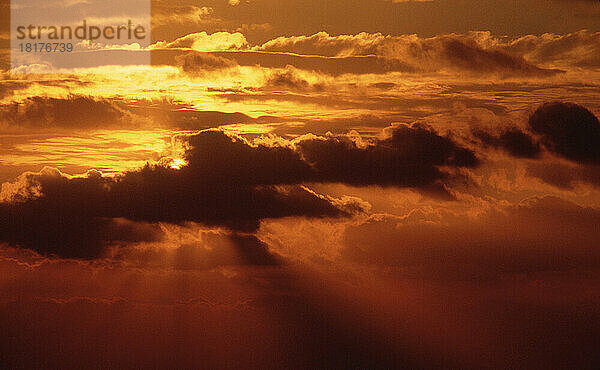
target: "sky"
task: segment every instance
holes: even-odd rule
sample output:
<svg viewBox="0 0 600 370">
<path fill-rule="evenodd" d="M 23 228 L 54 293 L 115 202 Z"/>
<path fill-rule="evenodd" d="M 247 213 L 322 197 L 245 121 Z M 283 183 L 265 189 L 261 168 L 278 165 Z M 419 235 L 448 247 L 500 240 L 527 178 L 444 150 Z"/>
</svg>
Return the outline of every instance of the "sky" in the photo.
<svg viewBox="0 0 600 370">
<path fill-rule="evenodd" d="M 147 44 L 79 41 L 73 54 L 58 53 L 11 68 L 10 4 L 3 0 L 0 34 L 0 283 L 0 366 L 8 368 L 441 368 L 598 368 L 600 361 L 600 124 L 600 2 L 589 0 L 442 0 L 420 1 L 388 0 L 260 0 L 152 1 L 151 38 Z M 49 1 L 39 14 L 79 15 L 89 1 Z M 94 21 L 111 22 L 105 13 Z"/>
</svg>

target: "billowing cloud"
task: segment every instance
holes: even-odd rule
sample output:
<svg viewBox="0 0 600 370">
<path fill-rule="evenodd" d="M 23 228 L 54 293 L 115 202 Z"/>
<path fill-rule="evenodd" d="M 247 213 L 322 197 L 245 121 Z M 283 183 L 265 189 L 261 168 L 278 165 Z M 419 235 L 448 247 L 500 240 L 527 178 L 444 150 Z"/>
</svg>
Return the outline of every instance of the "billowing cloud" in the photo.
<svg viewBox="0 0 600 370">
<path fill-rule="evenodd" d="M 206 32 L 199 32 L 186 35 L 171 42 L 162 41 L 157 43 L 152 46 L 154 49 L 169 48 L 185 48 L 203 52 L 242 49 L 248 46 L 245 36 L 241 33 L 217 32 L 208 35 Z"/>
<path fill-rule="evenodd" d="M 331 200 L 299 187 L 278 188 L 271 186 L 256 187 L 250 186 L 234 186 L 217 183 L 203 183 L 200 179 L 162 167 L 148 167 L 138 172 L 132 172 L 115 179 L 105 178 L 93 175 L 83 178 L 68 178 L 55 171 L 46 171 L 28 178 L 24 186 L 39 188 L 40 196 L 22 201 L 5 202 L 0 204 L 0 216 L 3 226 L 0 239 L 11 244 L 32 248 L 45 254 L 56 254 L 68 257 L 90 258 L 99 256 L 103 248 L 114 242 L 134 242 L 160 240 L 155 224 L 159 222 L 180 223 L 189 221 L 215 226 L 223 226 L 238 230 L 249 231 L 256 229 L 261 218 L 295 216 L 318 217 L 340 217 L 358 209 L 351 205 L 344 211 L 345 205 L 339 201 L 339 209 Z M 118 222 L 119 217 L 136 222 L 124 226 Z M 140 223 L 145 226 L 138 233 Z"/>
<path fill-rule="evenodd" d="M 581 30 L 581 31 L 560 35 L 548 33 L 541 35 L 528 35 L 520 37 L 509 43 L 502 45 L 503 49 L 509 52 L 518 54 L 535 63 L 552 64 L 564 66 L 574 66 L 588 68 L 597 68 L 600 64 L 600 32 L 595 32 L 587 30 Z"/>
<path fill-rule="evenodd" d="M 212 54 L 221 58 L 229 59 L 233 62 L 243 66 L 285 69 L 288 65 L 299 69 L 324 73 L 336 76 L 347 74 L 384 74 L 390 72 L 416 72 L 415 67 L 408 65 L 401 60 L 385 58 L 377 56 L 354 56 L 335 58 L 320 56 L 267 52 L 248 50 L 238 50 L 230 43 L 224 43 Z M 153 64 L 158 65 L 177 65 L 176 60 L 179 54 L 190 52 L 189 46 L 176 46 L 164 48 L 159 44 L 152 50 Z M 190 45 L 191 41 L 187 40 L 178 45 Z M 209 51 L 213 49 L 201 49 L 196 51 Z M 172 48 L 183 48 L 183 50 L 176 50 Z"/>
<path fill-rule="evenodd" d="M 304 137 L 287 143 L 282 139 L 252 143 L 240 137 L 227 135 L 220 131 L 209 130 L 186 138 L 188 149 L 184 158 L 188 164 L 179 170 L 163 165 L 147 166 L 137 171 L 128 172 L 113 178 L 103 177 L 99 172 L 90 172 L 84 177 L 68 177 L 55 170 L 23 174 L 16 183 L 3 185 L 0 219 L 3 225 L 0 240 L 32 248 L 45 253 L 55 253 L 65 256 L 89 258 L 98 255 L 104 246 L 114 241 L 131 241 L 121 235 L 126 235 L 134 241 L 158 234 L 147 232 L 134 233 L 131 229 L 138 224 L 126 224 L 128 233 L 121 232 L 124 224 L 115 220 L 123 219 L 144 224 L 148 229 L 161 222 L 177 224 L 192 222 L 250 232 L 257 230 L 262 219 L 294 216 L 315 217 L 340 217 L 362 212 L 365 207 L 353 199 L 337 199 L 317 194 L 302 185 L 310 182 L 411 187 L 429 187 L 445 179 L 450 175 L 440 167 L 473 167 L 479 162 L 472 152 L 437 134 L 430 128 L 419 125 L 393 127 L 389 138 L 366 142 L 346 136 Z"/>
<path fill-rule="evenodd" d="M 288 66 L 284 69 L 275 69 L 269 74 L 261 90 L 295 91 L 304 91 L 308 90 L 319 91 L 324 90 L 325 86 L 321 83 L 311 83 L 301 74 L 299 70 L 291 66 Z"/>
<path fill-rule="evenodd" d="M 529 125 L 532 131 L 540 135 L 543 145 L 550 151 L 573 161 L 592 164 L 600 164 L 600 123 L 595 115 L 585 108 L 579 105 L 571 103 L 553 102 L 541 106 L 529 117 Z"/>
<path fill-rule="evenodd" d="M 234 59 L 241 65 L 256 65 L 283 68 L 288 64 L 298 68 L 325 71 L 332 69 L 332 74 L 355 73 L 380 73 L 396 71 L 429 73 L 459 71 L 477 75 L 491 74 L 503 77 L 516 76 L 539 77 L 550 77 L 564 71 L 552 67 L 551 58 L 541 58 L 521 44 L 538 42 L 533 35 L 534 41 L 525 38 L 508 41 L 493 36 L 488 32 L 471 32 L 464 34 L 449 34 L 426 38 L 410 35 L 392 36 L 379 33 L 361 33 L 354 35 L 342 35 L 332 36 L 325 32 L 321 32 L 307 36 L 282 36 L 258 45 L 251 46 L 243 34 L 220 32 L 209 34 L 204 32 L 190 34 L 171 42 L 158 42 L 153 47 L 154 53 L 159 53 L 165 49 L 180 48 L 209 52 L 214 51 L 229 51 L 230 53 L 221 56 Z M 575 37 L 576 48 L 584 48 L 587 41 L 591 36 L 584 34 L 564 37 Z M 539 42 L 540 54 L 549 53 L 540 49 L 546 47 L 551 50 L 560 48 L 557 40 L 551 47 Z M 371 71 L 361 72 L 361 62 L 365 62 L 371 65 Z M 327 68 L 328 64 L 335 64 L 337 69 Z"/>
<path fill-rule="evenodd" d="M 524 74 L 550 74 L 558 70 L 539 68 L 536 65 L 569 67 L 594 67 L 599 65 L 598 50 L 600 32 L 583 30 L 562 35 L 549 33 L 538 35 L 528 35 L 512 38 L 495 37 L 490 32 L 474 31 L 463 34 L 449 34 L 423 38 L 413 35 L 390 36 L 379 33 L 361 33 L 354 35 L 343 35 L 331 36 L 323 31 L 309 36 L 280 37 L 255 47 L 256 50 L 337 57 L 364 55 L 375 55 L 402 60 L 412 65 L 416 65 L 429 70 L 442 67 L 471 69 L 477 71 L 501 71 Z"/>
<path fill-rule="evenodd" d="M 386 37 L 381 34 L 360 33 L 356 35 L 349 35 L 331 36 L 325 32 L 320 32 L 310 36 L 293 36 L 287 37 L 283 36 L 269 41 L 261 45 L 253 48 L 257 50 L 276 52 L 285 52 L 306 55 L 317 55 L 335 57 L 363 55 L 372 55 L 376 53 L 379 45 L 385 41 Z"/>
<path fill-rule="evenodd" d="M 417 187 L 429 185 L 448 176 L 438 168 L 442 166 L 457 167 L 476 167 L 479 161 L 473 152 L 461 147 L 449 138 L 440 136 L 429 127 L 418 124 L 400 125 L 392 127 L 390 137 L 370 143 L 356 142 L 345 136 L 333 136 L 322 138 L 307 138 L 296 143 L 303 158 L 318 172 L 320 180 L 358 185 L 371 185 Z"/>
<path fill-rule="evenodd" d="M 423 72 L 441 71 L 446 69 L 467 71 L 477 73 L 494 73 L 516 75 L 548 76 L 561 71 L 541 68 L 527 61 L 519 54 L 506 52 L 499 40 L 493 38 L 489 33 L 481 32 L 473 32 L 462 35 L 453 34 L 436 36 L 431 38 L 421 38 L 415 35 L 392 36 L 379 34 L 362 33 L 355 35 L 331 36 L 324 31 L 310 36 L 281 37 L 267 42 L 253 49 L 257 50 L 275 52 L 284 52 L 305 55 L 320 55 L 330 57 L 377 56 L 385 58 L 391 61 L 398 61 Z"/>
<path fill-rule="evenodd" d="M 190 138 L 190 143 L 194 149 L 188 152 L 186 159 L 190 163 L 188 167 L 199 176 L 210 176 L 213 181 L 242 185 L 247 184 L 257 185 L 315 183 L 343 183 L 355 185 L 368 185 L 410 187 L 427 186 L 451 176 L 441 168 L 466 168 L 478 166 L 478 160 L 473 152 L 462 147 L 449 138 L 438 135 L 433 129 L 422 124 L 393 126 L 388 130 L 388 137 L 381 139 L 363 139 L 357 134 L 316 136 L 312 135 L 302 136 L 290 142 L 280 139 L 253 144 L 242 138 L 227 136 L 218 131 L 208 131 Z"/>
</svg>

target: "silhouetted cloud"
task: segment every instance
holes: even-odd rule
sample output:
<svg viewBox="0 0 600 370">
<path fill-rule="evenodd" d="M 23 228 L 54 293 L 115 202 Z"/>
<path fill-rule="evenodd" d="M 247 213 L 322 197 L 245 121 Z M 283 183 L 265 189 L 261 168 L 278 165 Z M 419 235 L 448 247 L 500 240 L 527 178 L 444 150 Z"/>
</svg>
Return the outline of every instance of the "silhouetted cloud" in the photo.
<svg viewBox="0 0 600 370">
<path fill-rule="evenodd" d="M 316 171 L 320 181 L 345 183 L 355 185 L 369 185 L 415 187 L 427 186 L 448 176 L 439 167 L 443 166 L 458 167 L 476 167 L 479 161 L 473 152 L 458 145 L 450 138 L 440 136 L 428 126 L 419 124 L 407 125 L 402 124 L 392 127 L 390 137 L 361 145 L 347 136 L 327 136 L 323 138 L 307 138 L 296 143 L 303 157 Z"/>
<path fill-rule="evenodd" d="M 46 170 L 39 174 L 29 174 L 22 186 L 39 188 L 39 195 L 30 198 L 0 203 L 0 219 L 3 225 L 0 235 L 2 241 L 31 248 L 45 254 L 56 254 L 66 257 L 92 258 L 98 256 L 104 247 L 113 242 L 154 241 L 160 239 L 160 233 L 155 226 L 149 225 L 143 228 L 143 232 L 135 232 L 140 224 L 196 222 L 212 226 L 222 226 L 241 231 L 254 231 L 262 218 L 295 216 L 318 217 L 335 217 L 346 216 L 356 209 L 351 206 L 346 210 L 341 202 L 336 206 L 328 199 L 298 186 L 283 188 L 271 186 L 256 187 L 206 181 L 186 171 L 179 172 L 159 166 L 153 167 L 148 166 L 139 171 L 127 173 L 116 178 L 104 178 L 94 174 L 84 178 L 68 178 L 55 171 Z M 125 227 L 114 220 L 119 217 L 136 222 Z"/>
<path fill-rule="evenodd" d="M 206 181 L 227 182 L 234 185 L 254 185 L 295 184 L 315 182 L 324 183 L 343 183 L 357 185 L 372 185 L 410 187 L 427 186 L 449 175 L 438 167 L 476 167 L 479 161 L 473 152 L 458 145 L 452 139 L 438 135 L 432 128 L 420 124 L 406 125 L 402 124 L 389 128 L 389 137 L 382 139 L 360 139 L 351 135 L 302 136 L 290 142 L 275 141 L 255 145 L 240 137 L 228 136 L 219 131 L 205 131 L 188 139 L 194 149 L 187 152 L 188 167 L 184 171 L 191 171 L 194 175 L 211 179 Z"/>
<path fill-rule="evenodd" d="M 498 134 L 491 133 L 481 129 L 476 129 L 472 130 L 472 134 L 484 144 L 484 145 L 503 149 L 514 157 L 523 158 L 535 158 L 541 153 L 541 149 L 531 136 L 517 128 L 513 127 L 505 130 Z"/>
<path fill-rule="evenodd" d="M 574 103 L 552 102 L 541 105 L 529 118 L 529 125 L 532 131 L 541 136 L 541 141 L 545 148 L 554 153 L 577 162 L 592 164 L 600 164 L 600 123 L 595 115 L 585 108 Z"/>
<path fill-rule="evenodd" d="M 39 173 L 26 173 L 14 184 L 3 186 L 0 221 L 3 225 L 0 241 L 32 248 L 43 253 L 55 253 L 63 256 L 90 258 L 98 255 L 103 247 L 114 241 L 145 241 L 160 238 L 159 231 L 153 232 L 152 224 L 196 222 L 204 225 L 225 227 L 236 231 L 255 232 L 263 219 L 294 216 L 311 217 L 341 217 L 363 212 L 363 205 L 352 199 L 337 199 L 317 194 L 301 185 L 312 182 L 329 183 L 338 182 L 356 185 L 373 185 L 429 188 L 450 175 L 437 167 L 473 167 L 479 162 L 472 152 L 457 145 L 451 139 L 439 136 L 430 128 L 420 125 L 394 127 L 389 138 L 361 143 L 346 136 L 305 137 L 293 142 L 277 141 L 254 144 L 240 137 L 213 130 L 204 131 L 186 138 L 189 149 L 186 153 L 187 166 L 177 170 L 161 165 L 152 165 L 111 178 L 104 177 L 93 170 L 84 177 L 69 177 L 49 168 Z M 247 244 L 251 239 L 237 237 L 239 242 Z M 116 222 L 120 219 L 137 222 L 133 224 Z M 141 222 L 143 232 L 134 232 Z M 247 258 L 256 257 L 253 251 Z"/>
</svg>

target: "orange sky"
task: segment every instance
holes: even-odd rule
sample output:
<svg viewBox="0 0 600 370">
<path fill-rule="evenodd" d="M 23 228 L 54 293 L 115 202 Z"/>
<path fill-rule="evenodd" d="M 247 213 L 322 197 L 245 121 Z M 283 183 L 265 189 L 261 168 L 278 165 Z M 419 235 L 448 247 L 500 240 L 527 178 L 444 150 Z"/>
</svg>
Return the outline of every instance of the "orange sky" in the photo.
<svg viewBox="0 0 600 370">
<path fill-rule="evenodd" d="M 83 43 L 83 49 L 67 57 L 74 65 L 55 72 L 40 64 L 23 65 L 18 71 L 0 70 L 0 326 L 0 368 L 150 367 L 155 368 L 543 368 L 597 368 L 600 321 L 600 84 L 600 5 L 597 1 L 403 0 L 301 1 L 248 0 L 178 1 L 152 1 L 152 45 L 145 47 Z M 153 64 L 127 66 L 97 65 L 149 51 Z M 52 1 L 53 6 L 75 13 L 79 2 Z M 0 30 L 0 47 L 9 44 L 7 21 Z"/>
</svg>

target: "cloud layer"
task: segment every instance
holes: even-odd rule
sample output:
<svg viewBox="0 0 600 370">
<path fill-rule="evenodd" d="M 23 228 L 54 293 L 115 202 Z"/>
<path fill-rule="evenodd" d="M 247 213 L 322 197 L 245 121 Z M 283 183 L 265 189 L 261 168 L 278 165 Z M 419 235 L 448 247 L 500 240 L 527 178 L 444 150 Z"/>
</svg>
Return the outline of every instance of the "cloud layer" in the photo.
<svg viewBox="0 0 600 370">
<path fill-rule="evenodd" d="M 0 204 L 0 218 L 4 226 L 0 237 L 3 241 L 32 248 L 44 253 L 55 253 L 63 256 L 88 258 L 99 255 L 103 247 L 114 242 L 152 241 L 161 238 L 154 224 L 161 222 L 178 224 L 192 222 L 250 232 L 257 230 L 262 219 L 294 216 L 313 217 L 340 217 L 362 212 L 365 206 L 352 199 L 336 199 L 317 194 L 300 185 L 311 182 L 410 187 L 426 187 L 444 179 L 449 175 L 438 167 L 473 167 L 478 163 L 474 154 L 426 127 L 402 125 L 394 128 L 390 138 L 362 143 L 340 136 L 299 138 L 296 142 L 275 141 L 253 144 L 240 137 L 229 136 L 220 131 L 210 130 L 185 138 L 189 148 L 184 156 L 188 164 L 178 171 L 165 165 L 149 165 L 140 170 L 109 178 L 91 170 L 85 177 L 68 177 L 55 170 L 45 170 L 40 173 L 25 173 L 15 184 L 4 184 L 2 193 L 4 202 Z"/>
</svg>

